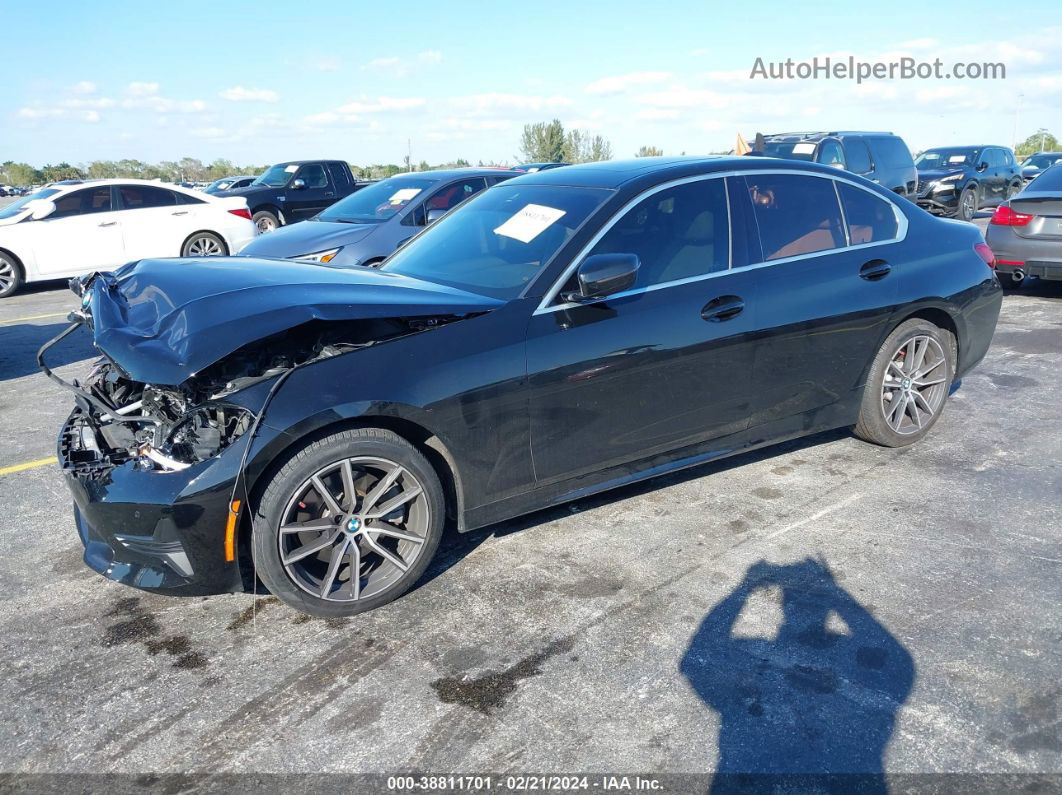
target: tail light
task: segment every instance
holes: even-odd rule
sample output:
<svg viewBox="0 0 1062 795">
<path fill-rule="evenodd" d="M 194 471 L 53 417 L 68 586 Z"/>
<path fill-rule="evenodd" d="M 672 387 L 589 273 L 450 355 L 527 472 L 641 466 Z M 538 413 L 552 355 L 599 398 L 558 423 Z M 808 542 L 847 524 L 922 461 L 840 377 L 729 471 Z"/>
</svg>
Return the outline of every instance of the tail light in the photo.
<svg viewBox="0 0 1062 795">
<path fill-rule="evenodd" d="M 999 205 L 996 209 L 989 223 L 996 225 L 1015 226 L 1024 226 L 1031 222 L 1035 216 L 1031 214 L 1021 213 L 1014 211 L 1009 205 Z"/>
<path fill-rule="evenodd" d="M 990 247 L 985 242 L 981 242 L 974 245 L 974 250 L 989 267 L 995 269 L 995 257 Z"/>
<path fill-rule="evenodd" d="M 228 211 L 229 213 L 248 220 L 252 220 L 252 216 L 248 208 L 240 208 L 234 209 Z"/>
</svg>

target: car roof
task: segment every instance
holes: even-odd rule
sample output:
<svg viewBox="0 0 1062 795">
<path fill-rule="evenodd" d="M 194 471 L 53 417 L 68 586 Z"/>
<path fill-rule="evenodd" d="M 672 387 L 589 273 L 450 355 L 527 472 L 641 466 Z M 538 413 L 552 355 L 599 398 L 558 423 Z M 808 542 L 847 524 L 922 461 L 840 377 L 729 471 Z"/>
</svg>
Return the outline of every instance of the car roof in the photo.
<svg viewBox="0 0 1062 795">
<path fill-rule="evenodd" d="M 415 178 L 443 180 L 453 178 L 481 176 L 511 175 L 515 177 L 524 173 L 501 167 L 463 167 L 457 168 L 407 172 L 402 172 L 387 179 Z"/>
<path fill-rule="evenodd" d="M 309 159 L 305 160 L 294 160 L 280 161 L 274 164 L 274 166 L 285 165 L 300 165 L 318 163 L 338 163 L 346 165 L 346 161 L 338 159 Z"/>
<path fill-rule="evenodd" d="M 768 133 L 762 134 L 765 140 L 776 142 L 785 141 L 819 141 L 828 137 L 845 137 L 856 136 L 879 137 L 896 137 L 894 133 L 887 131 L 836 130 L 836 131 L 796 132 Z"/>
<path fill-rule="evenodd" d="M 534 184 L 610 188 L 614 189 L 634 180 L 658 175 L 656 181 L 663 182 L 670 178 L 733 171 L 778 170 L 815 171 L 837 177 L 837 169 L 808 162 L 765 157 L 741 156 L 664 156 L 638 158 L 627 160 L 615 160 L 573 165 L 524 174 L 504 184 L 509 185 L 529 185 Z"/>
</svg>

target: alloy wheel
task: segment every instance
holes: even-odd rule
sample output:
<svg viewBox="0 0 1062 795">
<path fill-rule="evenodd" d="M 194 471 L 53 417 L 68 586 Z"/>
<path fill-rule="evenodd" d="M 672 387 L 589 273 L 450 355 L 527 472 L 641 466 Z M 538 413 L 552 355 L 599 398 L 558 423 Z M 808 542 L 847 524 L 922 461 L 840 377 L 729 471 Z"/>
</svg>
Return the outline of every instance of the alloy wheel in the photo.
<svg viewBox="0 0 1062 795">
<path fill-rule="evenodd" d="M 204 256 L 219 256 L 224 253 L 223 249 L 219 241 L 212 236 L 207 235 L 203 235 L 194 238 L 188 245 L 188 255 L 197 257 Z"/>
<path fill-rule="evenodd" d="M 378 596 L 396 583 L 421 555 L 430 523 L 430 507 L 422 485 L 409 470 L 385 458 L 363 456 L 342 459 L 319 470 L 295 490 L 284 509 L 278 531 L 279 558 L 289 579 L 302 590 L 325 601 L 350 602 Z"/>
<path fill-rule="evenodd" d="M 975 197 L 973 191 L 968 191 L 963 195 L 961 212 L 963 220 L 970 221 L 973 217 L 976 211 L 975 204 Z"/>
<path fill-rule="evenodd" d="M 5 258 L 0 257 L 0 294 L 5 293 L 10 290 L 16 279 L 16 273 L 13 265 Z"/>
<path fill-rule="evenodd" d="M 272 218 L 266 217 L 258 218 L 257 227 L 260 233 L 267 233 L 276 230 L 276 224 Z"/>
<path fill-rule="evenodd" d="M 930 424 L 942 405 L 946 396 L 948 374 L 947 359 L 939 342 L 929 335 L 918 335 L 903 342 L 890 359 L 884 376 L 881 394 L 881 408 L 886 422 L 892 430 L 901 435 L 907 435 L 917 433 Z"/>
</svg>

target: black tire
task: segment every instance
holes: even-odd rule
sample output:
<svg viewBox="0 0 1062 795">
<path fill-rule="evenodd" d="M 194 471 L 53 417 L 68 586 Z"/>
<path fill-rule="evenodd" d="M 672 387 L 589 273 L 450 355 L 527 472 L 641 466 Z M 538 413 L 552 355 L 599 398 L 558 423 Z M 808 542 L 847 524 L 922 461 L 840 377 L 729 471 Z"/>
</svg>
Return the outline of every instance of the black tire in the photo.
<svg viewBox="0 0 1062 795">
<path fill-rule="evenodd" d="M 976 189 L 971 186 L 966 188 L 961 192 L 956 210 L 956 218 L 964 221 L 971 222 L 978 209 L 977 194 Z"/>
<path fill-rule="evenodd" d="M 259 210 L 253 214 L 252 220 L 258 229 L 259 234 L 264 234 L 273 231 L 282 225 L 277 214 L 269 210 Z"/>
<path fill-rule="evenodd" d="M 955 338 L 951 333 L 926 320 L 916 318 L 903 322 L 883 342 L 871 366 L 865 386 L 858 420 L 853 429 L 855 435 L 866 441 L 886 447 L 899 447 L 912 444 L 924 437 L 938 420 L 946 402 L 954 376 L 957 351 Z M 906 365 L 911 342 L 930 338 L 936 346 L 926 343 L 923 355 L 926 368 L 935 361 L 938 352 L 941 358 L 934 371 L 921 379 L 900 377 L 896 362 Z M 919 381 L 934 381 L 939 378 L 944 379 L 923 389 L 916 386 Z M 922 398 L 909 397 L 916 390 Z M 886 387 L 886 375 L 893 386 Z M 933 409 L 927 415 L 925 407 Z M 886 415 L 891 411 L 894 419 Z"/>
<path fill-rule="evenodd" d="M 181 257 L 225 256 L 228 254 L 228 248 L 223 238 L 213 232 L 201 231 L 193 234 L 182 245 Z"/>
<path fill-rule="evenodd" d="M 16 292 L 21 286 L 23 282 L 23 275 L 20 263 L 12 256 L 0 251 L 0 298 L 5 298 Z"/>
<path fill-rule="evenodd" d="M 293 455 L 271 478 L 256 507 L 253 522 L 252 550 L 257 574 L 273 594 L 296 610 L 322 617 L 348 617 L 383 605 L 410 590 L 431 562 L 442 536 L 445 518 L 445 495 L 433 467 L 417 449 L 393 432 L 372 427 L 344 430 L 312 442 Z M 397 465 L 401 480 L 377 496 L 377 507 L 393 500 L 393 496 L 381 503 L 383 496 L 421 489 L 411 501 L 387 514 L 389 523 L 373 523 L 372 516 L 363 520 L 364 528 L 351 530 L 355 503 L 365 508 L 374 485 L 366 468 L 364 494 L 359 493 L 360 476 L 350 479 L 357 499 L 348 503 L 346 494 L 331 495 L 344 511 L 335 527 L 319 531 L 319 536 L 280 532 L 282 522 L 304 514 L 313 522 L 328 524 L 329 515 L 312 517 L 318 507 L 328 512 L 324 500 L 317 506 L 307 504 L 318 494 L 310 482 L 315 477 L 327 487 L 346 482 L 342 469 L 344 460 L 383 461 Z M 423 538 L 421 544 L 410 544 L 384 537 L 382 544 L 394 543 L 388 550 L 403 563 L 413 548 L 416 556 L 404 571 L 373 551 L 367 541 L 367 530 L 381 525 Z M 347 552 L 352 538 L 358 543 L 359 591 L 364 587 L 365 596 L 352 600 L 354 563 Z M 337 540 L 321 547 L 321 551 L 292 561 L 300 552 L 323 540 L 331 533 Z M 329 600 L 311 593 L 307 586 L 329 588 Z M 288 567 L 282 559 L 282 550 L 292 542 L 300 545 L 286 551 Z M 407 513 L 406 522 L 394 522 L 395 511 Z M 414 509 L 421 527 L 410 529 Z M 323 469 L 338 467 L 333 475 L 321 475 Z M 375 576 L 380 592 L 370 592 Z M 381 535 L 375 535 L 375 543 L 381 544 Z M 312 578 L 319 572 L 320 584 Z"/>
</svg>

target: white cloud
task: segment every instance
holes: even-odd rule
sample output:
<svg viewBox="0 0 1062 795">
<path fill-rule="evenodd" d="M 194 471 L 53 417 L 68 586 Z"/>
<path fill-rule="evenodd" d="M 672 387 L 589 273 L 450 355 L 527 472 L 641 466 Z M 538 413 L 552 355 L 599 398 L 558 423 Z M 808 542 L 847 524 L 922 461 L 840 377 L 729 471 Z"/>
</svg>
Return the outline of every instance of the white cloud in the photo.
<svg viewBox="0 0 1062 795">
<path fill-rule="evenodd" d="M 190 130 L 189 133 L 193 137 L 205 139 L 217 139 L 224 138 L 227 134 L 225 129 L 217 127 L 205 127 Z"/>
<path fill-rule="evenodd" d="M 90 97 L 86 98 L 70 98 L 63 101 L 62 106 L 69 109 L 105 109 L 115 107 L 117 103 L 114 99 L 107 97 Z"/>
<path fill-rule="evenodd" d="M 361 100 L 351 102 L 339 107 L 338 112 L 345 115 L 353 115 L 369 113 L 377 113 L 389 111 L 406 111 L 424 106 L 427 101 L 422 97 L 395 97 L 381 96 L 372 101 L 363 97 Z"/>
<path fill-rule="evenodd" d="M 703 57 L 709 55 L 709 50 L 706 48 L 695 48 L 689 52 L 689 55 L 693 57 Z"/>
<path fill-rule="evenodd" d="M 131 82 L 127 88 L 127 92 L 130 96 L 141 97 L 149 96 L 157 94 L 160 87 L 157 82 Z"/>
<path fill-rule="evenodd" d="M 86 81 L 81 81 L 71 86 L 69 90 L 73 93 L 78 94 L 91 94 L 96 92 L 97 88 L 96 84 L 90 81 L 84 80 Z"/>
<path fill-rule="evenodd" d="M 397 67 L 402 64 L 402 60 L 395 56 L 390 56 L 386 57 L 378 57 L 371 60 L 365 65 L 365 68 L 374 69 L 389 69 L 393 67 Z"/>
<path fill-rule="evenodd" d="M 452 98 L 451 102 L 456 108 L 478 115 L 502 115 L 518 112 L 554 110 L 570 107 L 573 103 L 569 98 L 557 95 L 549 96 L 499 93 L 484 93 Z"/>
<path fill-rule="evenodd" d="M 280 100 L 279 94 L 275 91 L 270 89 L 254 88 L 246 88 L 240 84 L 220 92 L 219 96 L 224 99 L 235 102 L 246 102 L 244 101 L 275 103 Z"/>
<path fill-rule="evenodd" d="M 412 56 L 404 56 L 392 55 L 376 57 L 367 62 L 362 68 L 383 73 L 391 77 L 404 78 L 414 73 L 418 64 L 438 64 L 444 59 L 441 51 L 429 49 L 418 53 Z"/>
<path fill-rule="evenodd" d="M 443 59 L 443 55 L 441 51 L 435 50 L 426 50 L 417 54 L 417 60 L 423 63 L 440 63 Z"/>
<path fill-rule="evenodd" d="M 97 111 L 93 110 L 89 110 L 84 112 L 82 116 L 83 120 L 90 123 L 95 123 L 99 122 L 101 117 Z"/>
<path fill-rule="evenodd" d="M 340 63 L 338 59 L 334 57 L 321 57 L 311 61 L 308 66 L 314 70 L 324 72 L 333 72 L 338 71 L 340 67 Z"/>
<path fill-rule="evenodd" d="M 622 93 L 635 87 L 658 84 L 672 78 L 671 73 L 662 71 L 645 71 L 602 78 L 588 84 L 585 88 L 586 93 L 598 95 L 612 95 Z"/>
</svg>

